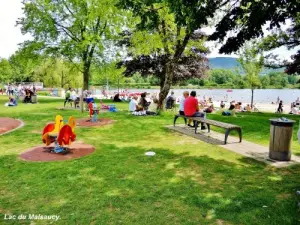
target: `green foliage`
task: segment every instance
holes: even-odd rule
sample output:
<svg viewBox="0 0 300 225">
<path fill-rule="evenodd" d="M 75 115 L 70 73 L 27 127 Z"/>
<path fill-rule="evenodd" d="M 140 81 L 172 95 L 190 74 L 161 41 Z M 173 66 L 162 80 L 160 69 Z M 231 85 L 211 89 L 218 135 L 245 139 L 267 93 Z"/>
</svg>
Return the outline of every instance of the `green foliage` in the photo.
<svg viewBox="0 0 300 225">
<path fill-rule="evenodd" d="M 94 66 L 92 69 L 92 82 L 95 84 L 106 84 L 107 81 L 111 84 L 123 83 L 125 80 L 123 73 L 124 72 L 124 68 L 117 68 L 116 66 L 116 62 L 111 62 L 113 63 L 102 64 L 99 66 Z"/>
<path fill-rule="evenodd" d="M 264 58 L 263 54 L 258 52 L 257 47 L 254 43 L 252 46 L 247 45 L 240 51 L 238 60 L 240 63 L 242 68 L 246 75 L 245 77 L 246 79 L 247 86 L 252 90 L 260 87 L 261 85 L 260 78 L 259 80 L 259 75 L 263 68 L 264 62 Z"/>
<path fill-rule="evenodd" d="M 267 88 L 270 84 L 270 77 L 266 75 L 267 76 L 260 76 L 260 81 L 263 89 L 264 87 L 264 89 Z"/>
<path fill-rule="evenodd" d="M 41 48 L 46 54 L 63 56 L 63 57 L 72 61 L 75 65 L 79 64 L 78 70 L 83 73 L 84 89 L 87 89 L 90 76 L 90 69 L 95 57 L 101 58 L 103 52 L 105 48 L 105 43 L 113 40 L 120 31 L 125 22 L 126 18 L 115 6 L 116 1 L 112 0 L 91 1 L 89 0 L 80 1 L 74 0 L 54 1 L 42 0 L 24 0 L 24 16 L 18 22 L 22 29 L 22 33 L 30 33 L 34 38 L 34 42 L 41 43 Z"/>
<path fill-rule="evenodd" d="M 82 87 L 83 80 L 80 72 L 79 72 L 74 64 L 62 59 L 56 58 L 48 58 L 43 61 L 37 68 L 34 72 L 35 81 L 38 81 L 43 82 L 45 87 L 54 87 L 69 88 L 67 87 L 77 88 Z"/>
<path fill-rule="evenodd" d="M 6 82 L 10 82 L 12 80 L 13 72 L 12 68 L 8 60 L 4 59 L 5 58 L 0 58 L 0 83 L 3 82 L 3 83 Z"/>
</svg>

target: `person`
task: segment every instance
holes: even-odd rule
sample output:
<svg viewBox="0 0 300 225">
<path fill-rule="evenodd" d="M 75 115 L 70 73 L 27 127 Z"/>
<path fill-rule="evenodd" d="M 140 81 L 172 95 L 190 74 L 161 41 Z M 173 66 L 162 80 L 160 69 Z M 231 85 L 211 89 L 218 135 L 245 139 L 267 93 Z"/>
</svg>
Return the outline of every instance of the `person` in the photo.
<svg viewBox="0 0 300 225">
<path fill-rule="evenodd" d="M 172 91 L 170 96 L 167 98 L 166 103 L 166 109 L 172 109 L 174 106 L 174 104 L 176 100 L 176 98 L 173 91 Z"/>
<path fill-rule="evenodd" d="M 300 114 L 300 112 L 296 105 L 297 104 L 293 104 L 291 111 L 291 114 L 295 114 L 296 115 Z"/>
<path fill-rule="evenodd" d="M 143 110 L 147 111 L 150 104 L 146 99 L 146 95 L 147 93 L 145 92 L 141 94 L 141 97 L 139 103 L 139 105 L 142 109 L 143 107 Z"/>
<path fill-rule="evenodd" d="M 129 111 L 132 112 L 139 111 L 138 103 L 137 101 L 138 97 L 135 95 L 134 95 L 131 100 L 129 104 Z"/>
<path fill-rule="evenodd" d="M 241 102 L 237 102 L 239 103 L 235 104 L 235 110 L 238 111 L 242 111 L 242 103 Z"/>
<path fill-rule="evenodd" d="M 70 102 L 72 108 L 71 92 L 71 88 L 69 88 L 66 93 L 65 96 L 64 107 L 65 107 L 67 102 Z"/>
<path fill-rule="evenodd" d="M 282 113 L 283 111 L 283 101 L 280 101 L 279 104 L 277 111 L 277 113 Z"/>
<path fill-rule="evenodd" d="M 300 105 L 300 101 L 299 97 L 298 97 L 295 103 L 297 107 L 297 104 L 299 106 Z"/>
<path fill-rule="evenodd" d="M 185 100 L 189 97 L 189 92 L 188 91 L 184 91 L 183 94 L 182 98 L 180 99 L 179 114 L 184 116 L 184 104 Z"/>
<path fill-rule="evenodd" d="M 235 109 L 235 105 L 233 100 L 230 104 L 230 106 L 228 110 L 231 111 Z"/>
<path fill-rule="evenodd" d="M 150 105 L 147 111 L 146 112 L 147 115 L 157 115 L 158 106 L 158 102 L 159 103 L 157 98 L 154 98 L 152 103 Z"/>
<path fill-rule="evenodd" d="M 25 89 L 25 94 L 24 103 L 31 103 L 31 99 L 32 93 L 30 89 Z"/>
<path fill-rule="evenodd" d="M 35 86 L 34 83 L 32 89 L 33 95 L 36 95 L 36 91 L 37 91 Z"/>
<path fill-rule="evenodd" d="M 7 95 L 11 95 L 12 93 L 12 88 L 11 84 L 8 84 L 7 89 Z"/>
<path fill-rule="evenodd" d="M 250 104 L 246 104 L 248 105 L 245 107 L 245 109 L 247 112 L 251 112 L 251 109 Z"/>
<path fill-rule="evenodd" d="M 121 101 L 120 96 L 118 92 L 114 97 L 113 100 L 113 102 L 122 102 L 122 99 Z"/>
<path fill-rule="evenodd" d="M 280 101 L 279 95 L 276 102 L 277 104 L 281 102 Z"/>
<path fill-rule="evenodd" d="M 211 105 L 203 111 L 206 113 L 212 113 L 214 111 L 214 107 L 213 104 Z"/>
<path fill-rule="evenodd" d="M 220 106 L 221 109 L 224 109 L 225 108 L 225 104 L 224 101 L 221 101 Z"/>
<path fill-rule="evenodd" d="M 17 106 L 17 102 L 14 98 L 10 96 L 9 98 L 9 102 L 4 105 L 6 106 Z"/>
<path fill-rule="evenodd" d="M 187 98 L 186 99 L 184 103 L 184 112 L 185 116 L 190 117 L 205 117 L 205 113 L 199 112 L 199 105 L 198 101 L 196 97 L 196 91 L 193 91 L 189 94 L 191 95 Z M 205 128 L 202 122 L 201 125 L 201 129 L 205 129 Z M 191 126 L 191 120 L 189 120 L 188 125 L 189 126 Z"/>
</svg>

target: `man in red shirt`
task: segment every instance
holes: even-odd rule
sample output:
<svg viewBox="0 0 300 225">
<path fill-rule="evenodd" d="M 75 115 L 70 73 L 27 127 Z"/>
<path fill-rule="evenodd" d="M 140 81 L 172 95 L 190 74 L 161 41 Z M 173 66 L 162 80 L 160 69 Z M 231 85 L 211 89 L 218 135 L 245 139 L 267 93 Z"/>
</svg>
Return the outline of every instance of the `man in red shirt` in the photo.
<svg viewBox="0 0 300 225">
<path fill-rule="evenodd" d="M 199 112 L 199 106 L 197 98 L 194 97 L 196 97 L 196 93 L 197 92 L 193 91 L 190 93 L 190 97 L 186 98 L 185 102 L 184 103 L 184 112 L 185 116 L 190 117 L 204 117 L 205 115 L 205 113 Z M 205 128 L 202 122 L 201 125 L 201 129 L 205 129 Z M 189 126 L 190 126 L 191 120 L 189 120 L 188 125 Z"/>
</svg>

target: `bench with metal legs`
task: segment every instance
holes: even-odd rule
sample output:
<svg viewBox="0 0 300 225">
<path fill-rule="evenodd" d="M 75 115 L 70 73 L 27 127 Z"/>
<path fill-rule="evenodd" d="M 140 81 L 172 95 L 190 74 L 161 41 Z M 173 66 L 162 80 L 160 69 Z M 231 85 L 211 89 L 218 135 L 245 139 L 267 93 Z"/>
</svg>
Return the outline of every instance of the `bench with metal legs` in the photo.
<svg viewBox="0 0 300 225">
<path fill-rule="evenodd" d="M 176 124 L 176 122 L 179 117 L 183 117 L 185 121 L 185 124 L 187 124 L 187 119 L 192 119 L 194 122 L 195 130 L 195 134 L 197 134 L 197 131 L 199 123 L 204 124 L 206 124 L 208 131 L 209 134 L 210 130 L 210 125 L 213 125 L 218 127 L 223 128 L 226 130 L 225 133 L 225 137 L 224 144 L 227 144 L 228 137 L 231 131 L 235 130 L 238 132 L 239 136 L 239 141 L 241 144 L 242 140 L 242 128 L 236 125 L 226 123 L 213 120 L 206 119 L 198 117 L 188 117 L 181 115 L 177 114 L 179 115 L 175 115 L 174 120 L 174 127 Z"/>
</svg>

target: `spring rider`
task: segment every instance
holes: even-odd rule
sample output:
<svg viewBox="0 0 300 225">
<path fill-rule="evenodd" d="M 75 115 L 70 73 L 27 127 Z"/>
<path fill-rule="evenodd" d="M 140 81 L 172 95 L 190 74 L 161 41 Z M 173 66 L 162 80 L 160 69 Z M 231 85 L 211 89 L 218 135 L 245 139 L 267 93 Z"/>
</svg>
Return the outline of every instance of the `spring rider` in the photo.
<svg viewBox="0 0 300 225">
<path fill-rule="evenodd" d="M 99 108 L 98 110 L 96 103 L 95 105 L 94 101 L 92 101 L 88 104 L 90 119 L 91 122 L 97 122 L 98 120 Z"/>
<path fill-rule="evenodd" d="M 71 116 L 68 121 L 66 125 L 64 125 L 64 121 L 62 116 L 58 115 L 57 115 L 55 119 L 55 123 L 51 123 L 47 125 L 46 126 L 43 130 L 42 137 L 42 141 L 48 146 L 52 143 L 54 142 L 55 144 L 54 148 L 50 150 L 56 153 L 64 153 L 68 151 L 68 148 L 65 146 L 69 146 L 72 142 L 74 142 L 76 138 L 76 135 L 74 131 L 75 129 L 76 123 L 74 117 Z"/>
</svg>

